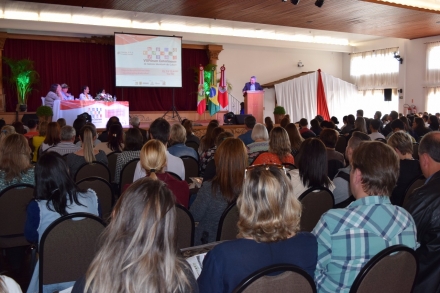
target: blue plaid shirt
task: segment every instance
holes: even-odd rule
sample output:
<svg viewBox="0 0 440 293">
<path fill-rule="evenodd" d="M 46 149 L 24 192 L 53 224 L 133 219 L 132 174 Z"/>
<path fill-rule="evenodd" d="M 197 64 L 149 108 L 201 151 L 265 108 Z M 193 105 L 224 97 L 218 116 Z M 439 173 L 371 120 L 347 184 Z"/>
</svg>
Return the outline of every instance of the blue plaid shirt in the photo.
<svg viewBox="0 0 440 293">
<path fill-rule="evenodd" d="M 319 293 L 349 292 L 352 284 L 363 266 L 375 255 L 387 247 L 398 244 L 403 244 L 415 250 L 418 246 L 416 235 L 416 227 L 413 219 L 407 211 L 400 207 L 392 205 L 388 197 L 382 196 L 370 196 L 356 200 L 345 209 L 332 209 L 324 214 L 312 232 L 318 239 L 318 261 L 315 273 L 315 281 Z"/>
</svg>

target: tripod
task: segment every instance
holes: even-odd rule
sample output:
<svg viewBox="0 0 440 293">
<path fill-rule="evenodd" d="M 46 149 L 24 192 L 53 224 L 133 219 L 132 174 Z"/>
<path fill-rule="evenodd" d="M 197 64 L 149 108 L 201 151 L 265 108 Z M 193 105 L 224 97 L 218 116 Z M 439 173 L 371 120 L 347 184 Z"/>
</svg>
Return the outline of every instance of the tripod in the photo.
<svg viewBox="0 0 440 293">
<path fill-rule="evenodd" d="M 161 117 L 164 118 L 169 114 L 167 113 L 172 112 L 172 118 L 175 119 L 173 118 L 177 117 L 180 123 L 182 120 L 175 106 L 174 87 L 173 89 L 172 92 L 172 105 L 171 110 L 169 110 Z"/>
</svg>

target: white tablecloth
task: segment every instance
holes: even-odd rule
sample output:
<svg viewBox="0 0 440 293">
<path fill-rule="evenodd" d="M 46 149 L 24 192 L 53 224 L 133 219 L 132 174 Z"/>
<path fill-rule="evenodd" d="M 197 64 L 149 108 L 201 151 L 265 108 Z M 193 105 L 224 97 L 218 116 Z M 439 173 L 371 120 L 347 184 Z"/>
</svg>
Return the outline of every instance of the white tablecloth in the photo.
<svg viewBox="0 0 440 293">
<path fill-rule="evenodd" d="M 91 115 L 93 124 L 98 128 L 105 128 L 107 122 L 110 117 L 114 116 L 118 117 L 123 127 L 129 127 L 129 102 L 127 101 L 108 102 L 100 101 L 84 101 L 76 100 L 72 101 L 60 100 L 55 100 L 53 108 L 53 116 L 52 121 L 56 121 L 60 118 L 65 118 L 67 125 L 72 125 L 77 116 L 86 112 Z"/>
</svg>

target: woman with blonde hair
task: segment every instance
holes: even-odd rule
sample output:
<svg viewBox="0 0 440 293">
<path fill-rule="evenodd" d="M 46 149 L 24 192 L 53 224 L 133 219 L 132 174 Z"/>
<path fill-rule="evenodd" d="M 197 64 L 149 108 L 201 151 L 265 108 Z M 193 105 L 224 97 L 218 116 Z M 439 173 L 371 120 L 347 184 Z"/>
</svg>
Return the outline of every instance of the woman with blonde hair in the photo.
<svg viewBox="0 0 440 293">
<path fill-rule="evenodd" d="M 15 130 L 14 126 L 6 125 L 1 128 L 0 137 L 0 148 L 2 147 L 4 139 L 9 135 L 17 132 Z"/>
<path fill-rule="evenodd" d="M 164 144 L 158 140 L 150 139 L 142 148 L 140 154 L 140 163 L 142 168 L 146 170 L 147 177 L 151 177 L 153 179 L 162 181 L 167 184 L 168 188 L 172 191 L 175 196 L 178 203 L 188 208 L 189 202 L 189 187 L 186 181 L 181 181 L 176 179 L 170 174 L 165 172 L 165 166 L 167 165 L 166 148 Z"/>
<path fill-rule="evenodd" d="M 70 170 L 70 174 L 73 178 L 78 170 L 83 164 L 87 163 L 91 163 L 97 161 L 102 163 L 108 166 L 108 160 L 106 155 L 104 151 L 96 149 L 94 149 L 94 145 L 93 143 L 96 139 L 96 129 L 90 125 L 86 125 L 81 128 L 80 133 L 81 149 L 74 153 L 67 155 L 66 160 L 68 166 Z"/>
<path fill-rule="evenodd" d="M 260 123 L 256 123 L 253 129 L 252 130 L 251 137 L 254 142 L 251 143 L 247 145 L 248 149 L 249 160 L 249 164 L 250 164 L 254 161 L 256 157 L 263 152 L 267 152 L 269 148 L 269 135 L 267 129 L 264 125 Z"/>
<path fill-rule="evenodd" d="M 140 179 L 132 184 L 122 195 L 116 204 L 112 214 L 112 220 L 105 230 L 101 238 L 102 245 L 91 264 L 87 272 L 86 277 L 78 281 L 73 288 L 72 293 L 81 293 L 85 292 L 102 293 L 116 292 L 120 293 L 139 292 L 175 293 L 198 292 L 197 284 L 189 266 L 185 261 L 177 256 L 177 231 L 175 199 L 165 183 L 159 180 L 155 180 L 150 177 Z"/>
<path fill-rule="evenodd" d="M 228 241 L 217 245 L 206 256 L 201 274 L 197 280 L 200 292 L 232 292 L 246 277 L 260 269 L 275 264 L 289 264 L 298 266 L 305 270 L 313 278 L 317 260 L 317 240 L 313 234 L 306 232 L 299 232 L 300 228 L 301 206 L 300 202 L 292 195 L 293 189 L 283 167 L 279 165 L 259 165 L 249 167 L 246 172 L 242 192 L 237 201 L 237 205 L 239 212 L 238 231 L 237 240 Z"/>
<path fill-rule="evenodd" d="M 302 143 L 304 139 L 300 134 L 298 130 L 298 129 L 294 123 L 289 123 L 285 128 L 288 135 L 291 147 L 291 152 L 293 156 L 296 156 L 298 153 Z"/>
<path fill-rule="evenodd" d="M 284 128 L 280 127 L 274 127 L 270 133 L 269 148 L 268 152 L 260 154 L 253 163 L 254 165 L 263 164 L 278 164 L 287 163 L 294 164 L 294 159 L 291 153 L 291 147 L 288 134 Z"/>
<path fill-rule="evenodd" d="M 0 191 L 9 186 L 20 183 L 25 183 L 34 185 L 35 181 L 34 173 L 34 169 L 30 162 L 30 157 L 31 151 L 27 140 L 23 135 L 15 133 L 7 136 L 4 140 L 4 144 L 0 151 Z"/>
<path fill-rule="evenodd" d="M 202 186 L 197 194 L 197 196 L 190 209 L 195 221 L 199 223 L 195 231 L 195 245 L 203 244 L 215 241 L 217 233 L 218 224 L 221 216 L 226 207 L 236 199 L 241 192 L 245 169 L 248 165 L 248 161 L 247 150 L 243 142 L 237 138 L 227 138 L 219 145 L 214 157 L 216 169 L 216 175 L 211 181 L 204 181 Z"/>
</svg>

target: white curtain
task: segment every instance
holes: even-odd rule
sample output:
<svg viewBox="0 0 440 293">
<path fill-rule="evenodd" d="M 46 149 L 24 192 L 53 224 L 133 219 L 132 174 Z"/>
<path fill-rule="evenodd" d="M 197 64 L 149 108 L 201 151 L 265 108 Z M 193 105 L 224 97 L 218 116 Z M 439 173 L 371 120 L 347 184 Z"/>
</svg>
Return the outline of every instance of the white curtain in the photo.
<svg viewBox="0 0 440 293">
<path fill-rule="evenodd" d="M 426 111 L 433 114 L 439 112 L 440 112 L 440 87 L 432 87 L 430 88 L 426 88 Z"/>
<path fill-rule="evenodd" d="M 394 52 L 398 52 L 398 47 L 395 48 L 391 48 L 351 54 L 350 70 L 350 74 L 356 85 L 359 90 L 384 89 L 387 88 L 398 88 L 398 76 L 400 63 L 394 58 Z"/>
<path fill-rule="evenodd" d="M 428 43 L 427 45 L 426 64 L 426 81 L 430 84 L 439 84 L 440 82 L 440 42 L 434 42 L 432 43 Z"/>
<path fill-rule="evenodd" d="M 383 115 L 388 114 L 392 111 L 398 111 L 398 101 L 399 97 L 398 96 L 397 89 L 392 89 L 392 94 L 391 101 L 384 101 L 384 90 L 376 90 L 360 91 L 358 101 L 358 109 L 362 109 L 364 112 L 364 117 L 373 118 L 376 111 L 381 111 Z"/>
</svg>

